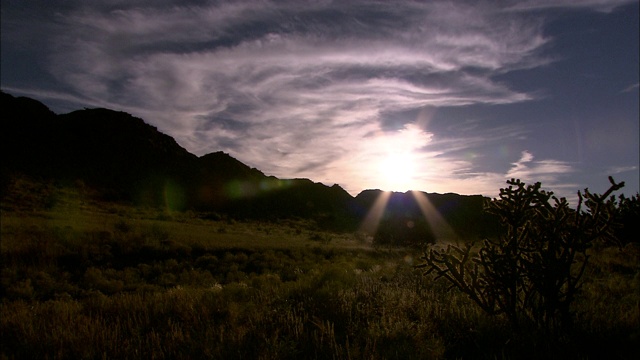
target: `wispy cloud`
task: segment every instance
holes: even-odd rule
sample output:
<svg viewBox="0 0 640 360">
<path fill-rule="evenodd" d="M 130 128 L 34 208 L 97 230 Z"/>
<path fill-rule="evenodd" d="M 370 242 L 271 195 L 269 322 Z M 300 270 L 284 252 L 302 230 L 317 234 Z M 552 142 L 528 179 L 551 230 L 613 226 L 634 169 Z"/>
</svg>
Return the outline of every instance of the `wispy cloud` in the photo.
<svg viewBox="0 0 640 360">
<path fill-rule="evenodd" d="M 610 168 L 606 170 L 606 175 L 615 175 L 627 172 L 636 171 L 637 173 L 638 169 L 638 166 L 616 166 Z"/>
<path fill-rule="evenodd" d="M 630 85 L 624 89 L 623 88 L 622 92 L 627 93 L 627 92 L 631 92 L 635 91 L 640 88 L 640 83 L 635 83 Z"/>
<path fill-rule="evenodd" d="M 422 4 L 353 2 L 342 5 L 310 5 L 237 2 L 223 3 L 213 6 L 122 9 L 104 13 L 84 9 L 57 16 L 63 29 L 55 40 L 51 56 L 51 73 L 84 95 L 116 104 L 154 110 L 156 114 L 151 121 L 161 122 L 197 153 L 202 153 L 220 148 L 215 136 L 206 143 L 199 143 L 198 131 L 209 128 L 222 128 L 219 119 L 228 119 L 248 125 L 234 129 L 224 128 L 223 140 L 244 143 L 235 148 L 237 155 L 251 161 L 251 138 L 255 140 L 265 154 L 291 153 L 293 144 L 297 153 L 317 152 L 316 143 L 290 140 L 308 138 L 307 134 L 312 128 L 319 142 L 333 148 L 347 146 L 349 142 L 335 142 L 336 134 L 354 130 L 349 125 L 380 122 L 379 113 L 425 106 L 455 106 L 478 103 L 508 103 L 529 100 L 532 96 L 511 89 L 491 79 L 494 73 L 548 61 L 535 55 L 535 50 L 545 43 L 539 23 L 496 13 L 496 9 L 441 2 Z M 353 138 L 362 135 L 354 133 L 346 137 Z M 252 159 L 261 162 L 269 159 Z"/>
<path fill-rule="evenodd" d="M 386 115 L 414 109 L 464 106 L 475 104 L 512 104 L 536 99 L 535 94 L 513 88 L 497 80 L 497 75 L 542 66 L 552 61 L 542 50 L 550 40 L 544 33 L 544 18 L 526 15 L 527 10 L 551 7 L 558 2 L 540 1 L 481 3 L 438 1 L 261 2 L 249 1 L 185 2 L 179 6 L 167 1 L 115 2 L 70 3 L 54 12 L 51 23 L 45 26 L 51 37 L 45 51 L 50 73 L 85 102 L 125 110 L 142 117 L 177 138 L 181 144 L 197 155 L 224 149 L 248 164 L 280 177 L 303 176 L 326 182 L 338 182 L 354 193 L 375 183 L 371 162 L 381 157 L 387 146 L 408 147 L 425 166 L 419 173 L 427 190 L 434 184 L 458 184 L 454 191 L 487 193 L 483 183 L 507 176 L 535 177 L 552 182 L 572 169 L 568 164 L 554 160 L 536 160 L 526 151 L 507 173 L 483 172 L 476 160 L 458 156 L 461 152 L 491 141 L 523 136 L 523 130 L 516 125 L 504 131 L 447 138 L 434 133 L 414 119 L 408 119 L 400 130 L 389 131 L 384 125 Z M 586 7 L 604 11 L 626 2 L 598 0 L 577 2 L 567 0 L 559 3 L 566 7 Z"/>
<path fill-rule="evenodd" d="M 535 10 L 551 8 L 579 8 L 592 9 L 603 12 L 609 12 L 622 5 L 632 3 L 636 0 L 512 0 L 513 5 L 510 9 L 519 10 Z"/>
<path fill-rule="evenodd" d="M 573 170 L 572 166 L 568 163 L 555 160 L 534 160 L 534 155 L 527 151 L 523 151 L 521 157 L 517 162 L 513 163 L 513 167 L 507 172 L 506 176 L 510 178 L 518 178 L 526 182 L 531 182 L 538 181 L 547 183 L 552 186 L 558 175 L 571 173 Z"/>
<path fill-rule="evenodd" d="M 492 171 L 484 171 L 473 165 L 473 161 L 465 161 L 459 158 L 455 161 L 444 161 L 440 166 L 453 172 L 454 176 L 445 179 L 438 177 L 434 179 L 434 187 L 442 191 L 452 188 L 466 189 L 461 193 L 470 194 L 481 194 L 495 198 L 498 194 L 498 187 L 504 186 L 506 179 L 517 178 L 528 184 L 532 184 L 540 181 L 546 190 L 553 190 L 556 195 L 573 200 L 576 196 L 576 191 L 581 185 L 570 179 L 575 171 L 574 164 L 556 160 L 536 160 L 533 154 L 527 151 L 523 151 L 520 158 L 511 164 L 511 167 L 504 172 Z"/>
</svg>

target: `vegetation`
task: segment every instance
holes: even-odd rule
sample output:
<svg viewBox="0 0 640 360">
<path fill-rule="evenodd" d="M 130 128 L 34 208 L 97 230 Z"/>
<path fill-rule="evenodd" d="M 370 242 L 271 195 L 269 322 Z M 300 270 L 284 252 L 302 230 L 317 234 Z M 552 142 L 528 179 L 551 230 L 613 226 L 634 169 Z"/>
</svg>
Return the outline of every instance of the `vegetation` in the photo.
<svg viewBox="0 0 640 360">
<path fill-rule="evenodd" d="M 436 273 L 436 280 L 442 278 L 464 293 L 488 314 L 504 314 L 517 331 L 522 320 L 548 332 L 557 333 L 570 327 L 573 322 L 570 308 L 582 285 L 581 281 L 589 260 L 587 252 L 595 243 L 608 244 L 620 244 L 615 235 L 615 225 L 620 219 L 620 207 L 616 198 L 609 195 L 625 186 L 609 178 L 612 186 L 602 195 L 593 194 L 587 189 L 578 193 L 579 200 L 576 211 L 570 208 L 565 198 L 559 199 L 550 192 L 541 189 L 541 184 L 528 185 L 515 179 L 506 182 L 510 187 L 500 189 L 499 198 L 488 203 L 487 211 L 498 216 L 505 228 L 504 234 L 497 239 L 485 239 L 480 249 L 474 249 L 473 244 L 449 245 L 443 249 L 432 248 L 420 258 L 425 262 L 417 267 L 426 269 L 425 275 Z M 630 207 L 629 201 L 621 197 L 624 208 Z"/>
<path fill-rule="evenodd" d="M 523 323 L 519 331 L 513 331 L 507 317 L 488 315 L 461 290 L 447 291 L 447 285 L 422 276 L 414 268 L 417 250 L 402 248 L 374 248 L 362 234 L 327 232 L 309 220 L 293 219 L 268 222 L 241 222 L 216 213 L 177 212 L 94 201 L 88 189 L 22 181 L 3 196 L 1 230 L 0 357 L 11 359 L 170 358 L 337 359 L 545 358 L 634 358 L 640 335 L 640 251 L 633 244 L 621 248 L 602 245 L 585 250 L 591 261 L 584 266 L 582 287 L 573 302 L 574 326 L 561 336 L 551 336 Z"/>
</svg>

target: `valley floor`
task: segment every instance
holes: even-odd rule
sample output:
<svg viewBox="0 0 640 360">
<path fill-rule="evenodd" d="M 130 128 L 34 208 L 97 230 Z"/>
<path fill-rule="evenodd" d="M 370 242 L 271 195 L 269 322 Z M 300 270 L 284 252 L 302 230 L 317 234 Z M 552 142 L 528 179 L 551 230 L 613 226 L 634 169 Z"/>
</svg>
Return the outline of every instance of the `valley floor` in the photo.
<svg viewBox="0 0 640 360">
<path fill-rule="evenodd" d="M 90 201 L 75 192 L 44 205 L 26 200 L 2 204 L 1 251 L 0 357 L 10 359 L 89 359 L 98 358 L 199 359 L 303 359 L 580 358 L 632 359 L 640 354 L 640 251 L 634 247 L 594 249 L 581 297 L 575 302 L 576 329 L 557 338 L 526 328 L 514 333 L 502 317 L 486 315 L 463 295 L 413 269 L 422 253 L 415 250 L 373 248 L 364 234 L 323 232 L 308 221 L 252 222 L 234 221 L 218 214 L 178 213 Z"/>
</svg>

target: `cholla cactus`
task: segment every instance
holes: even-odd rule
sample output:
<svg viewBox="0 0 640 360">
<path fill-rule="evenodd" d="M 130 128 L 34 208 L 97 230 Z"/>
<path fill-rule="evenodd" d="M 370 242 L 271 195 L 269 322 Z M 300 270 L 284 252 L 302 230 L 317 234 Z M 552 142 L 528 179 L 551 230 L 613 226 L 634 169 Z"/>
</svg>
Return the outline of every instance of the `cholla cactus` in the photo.
<svg viewBox="0 0 640 360">
<path fill-rule="evenodd" d="M 431 248 L 420 258 L 424 262 L 417 267 L 426 269 L 425 275 L 435 273 L 436 279 L 444 278 L 467 295 L 489 314 L 505 314 L 514 327 L 518 327 L 523 319 L 534 323 L 543 329 L 555 331 L 571 324 L 570 306 L 581 284 L 581 279 L 589 258 L 585 251 L 597 240 L 609 241 L 613 239 L 615 216 L 617 208 L 615 198 L 611 194 L 624 186 L 610 178 L 611 186 L 603 195 L 592 194 L 588 189 L 578 193 L 579 201 L 577 209 L 571 209 L 565 198 L 559 199 L 550 192 L 541 189 L 540 182 L 530 186 L 516 179 L 507 180 L 508 187 L 500 190 L 499 198 L 488 202 L 485 209 L 500 218 L 504 231 L 498 239 L 485 239 L 477 252 L 473 252 L 473 243 L 462 247 L 451 245 L 444 249 Z"/>
</svg>

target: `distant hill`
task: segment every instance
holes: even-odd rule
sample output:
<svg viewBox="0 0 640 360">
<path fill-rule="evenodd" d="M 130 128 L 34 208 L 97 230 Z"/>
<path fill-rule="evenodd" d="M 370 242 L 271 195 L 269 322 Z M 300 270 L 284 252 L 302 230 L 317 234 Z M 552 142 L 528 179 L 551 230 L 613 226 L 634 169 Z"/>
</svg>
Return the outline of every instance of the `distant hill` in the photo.
<svg viewBox="0 0 640 360">
<path fill-rule="evenodd" d="M 105 109 L 93 109 L 81 110 L 62 115 L 54 115 L 42 104 L 22 98 L 15 98 L 3 92 L 1 102 L 3 111 L 2 122 L 2 147 L 3 167 L 41 177 L 55 179 L 63 184 L 72 184 L 79 179 L 101 190 L 111 200 L 129 200 L 137 203 L 158 204 L 163 201 L 162 194 L 166 182 L 186 183 L 197 165 L 197 158 L 178 145 L 173 138 L 159 132 L 155 128 L 128 114 Z M 29 104 L 33 110 L 25 110 L 25 104 Z"/>
<path fill-rule="evenodd" d="M 338 213 L 348 217 L 348 203 L 354 199 L 338 185 L 331 187 L 305 179 L 284 180 L 267 176 L 257 169 L 251 168 L 224 152 L 215 152 L 199 157 L 193 155 L 176 143 L 174 139 L 138 118 L 126 113 L 105 109 L 85 109 L 57 116 L 40 102 L 29 98 L 17 97 L 1 92 L 0 99 L 2 114 L 0 132 L 2 148 L 2 171 L 4 178 L 15 171 L 43 179 L 53 179 L 61 184 L 73 186 L 78 180 L 95 188 L 108 200 L 128 201 L 138 205 L 169 206 L 176 210 L 190 209 L 225 212 L 237 217 L 270 218 L 295 216 L 317 218 L 323 221 L 333 218 L 338 222 L 354 223 L 353 216 L 344 221 L 332 215 Z"/>
<path fill-rule="evenodd" d="M 380 190 L 366 190 L 354 198 L 338 185 L 329 186 L 306 179 L 278 179 L 246 165 L 222 151 L 198 157 L 190 153 L 169 136 L 130 114 L 106 109 L 86 109 L 57 116 L 39 101 L 0 92 L 0 103 L 2 110 L 0 137 L 2 156 L 1 166 L 3 190 L 13 173 L 20 173 L 40 179 L 53 180 L 62 185 L 75 186 L 79 181 L 97 190 L 105 200 L 130 202 L 139 205 L 164 206 L 176 210 L 190 209 L 225 213 L 235 217 L 269 219 L 297 217 L 314 219 L 320 226 L 336 229 L 351 230 L 357 229 L 380 194 Z M 482 213 L 483 198 L 479 196 L 443 195 L 421 193 L 428 199 L 457 234 L 466 235 L 487 230 L 487 219 Z M 433 232 L 430 225 L 426 224 L 420 208 L 410 193 L 393 193 L 390 197 L 377 240 L 383 240 L 384 231 L 403 237 L 421 237 Z"/>
<path fill-rule="evenodd" d="M 484 203 L 489 199 L 479 195 L 468 196 L 450 193 L 446 194 L 428 193 L 416 191 L 384 193 L 380 190 L 365 190 L 356 196 L 355 201 L 359 210 L 370 212 L 375 206 L 376 202 L 383 200 L 386 209 L 380 216 L 376 237 L 377 242 L 381 244 L 398 245 L 413 245 L 421 243 L 426 240 L 447 239 L 477 239 L 494 235 L 498 229 L 498 220 L 483 211 Z M 367 215 L 361 214 L 362 219 Z"/>
</svg>

